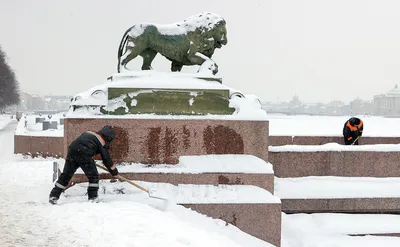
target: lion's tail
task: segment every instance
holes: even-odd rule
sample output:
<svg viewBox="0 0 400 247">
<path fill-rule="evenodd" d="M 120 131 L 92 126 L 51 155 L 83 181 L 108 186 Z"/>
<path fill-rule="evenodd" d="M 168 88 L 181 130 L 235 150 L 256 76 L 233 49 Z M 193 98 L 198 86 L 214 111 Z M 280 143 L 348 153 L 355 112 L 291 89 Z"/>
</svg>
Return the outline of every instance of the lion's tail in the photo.
<svg viewBox="0 0 400 247">
<path fill-rule="evenodd" d="M 118 50 L 118 61 L 117 70 L 118 74 L 120 71 L 121 59 L 122 54 L 123 56 L 123 50 L 126 44 L 127 40 L 129 36 L 129 33 L 133 27 L 133 26 L 129 28 L 124 34 L 121 40 Z"/>
</svg>

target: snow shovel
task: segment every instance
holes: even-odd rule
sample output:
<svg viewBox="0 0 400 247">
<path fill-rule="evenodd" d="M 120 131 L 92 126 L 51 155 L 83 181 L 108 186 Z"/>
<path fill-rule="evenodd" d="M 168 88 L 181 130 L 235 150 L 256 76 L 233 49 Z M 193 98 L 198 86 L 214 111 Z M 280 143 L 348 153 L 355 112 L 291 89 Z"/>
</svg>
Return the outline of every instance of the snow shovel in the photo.
<svg viewBox="0 0 400 247">
<path fill-rule="evenodd" d="M 126 182 L 127 182 L 132 185 L 147 193 L 148 193 L 149 197 L 150 197 L 162 200 L 168 200 L 165 196 L 158 194 L 157 193 L 157 192 L 153 190 L 149 190 L 139 185 L 124 177 L 120 175 L 116 175 L 118 176 L 113 176 L 115 177 Z M 106 171 L 108 171 L 108 169 L 102 165 L 96 164 L 96 166 Z"/>
<path fill-rule="evenodd" d="M 355 144 L 360 137 L 359 135 L 353 142 L 351 145 L 355 145 Z"/>
</svg>

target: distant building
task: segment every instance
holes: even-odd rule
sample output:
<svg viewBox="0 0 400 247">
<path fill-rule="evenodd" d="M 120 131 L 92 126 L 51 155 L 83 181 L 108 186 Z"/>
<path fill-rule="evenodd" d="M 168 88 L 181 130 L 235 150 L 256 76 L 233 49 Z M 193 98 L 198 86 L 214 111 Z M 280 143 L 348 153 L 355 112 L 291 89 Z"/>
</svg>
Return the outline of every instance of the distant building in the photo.
<svg viewBox="0 0 400 247">
<path fill-rule="evenodd" d="M 400 88 L 399 90 L 397 83 L 394 88 L 388 92 L 387 93 L 374 96 L 373 102 L 374 104 L 374 114 L 376 115 L 391 116 L 400 116 Z"/>
<path fill-rule="evenodd" d="M 31 108 L 34 110 L 43 110 L 45 109 L 45 105 L 46 105 L 44 101 L 41 96 L 36 95 L 32 95 L 32 104 Z"/>
<path fill-rule="evenodd" d="M 361 99 L 357 97 L 357 98 L 351 101 L 349 105 L 349 113 L 353 115 L 360 114 L 362 114 L 371 115 L 373 111 L 374 107 L 374 105 L 372 101 L 368 101 L 362 100 Z"/>
<path fill-rule="evenodd" d="M 67 111 L 69 107 L 71 100 L 71 96 L 56 95 L 55 97 L 54 95 L 46 96 L 32 95 L 27 93 L 21 92 L 21 99 L 20 103 L 17 108 L 17 110 L 22 111 L 37 111 L 35 110 L 44 111 L 42 110 L 51 111 Z"/>
</svg>

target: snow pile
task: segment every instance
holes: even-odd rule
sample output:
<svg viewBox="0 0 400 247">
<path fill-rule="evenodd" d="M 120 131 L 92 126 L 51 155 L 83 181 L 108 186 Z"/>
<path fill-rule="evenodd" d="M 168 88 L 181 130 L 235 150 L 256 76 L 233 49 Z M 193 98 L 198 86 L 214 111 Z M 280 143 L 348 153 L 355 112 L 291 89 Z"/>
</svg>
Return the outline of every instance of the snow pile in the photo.
<svg viewBox="0 0 400 247">
<path fill-rule="evenodd" d="M 280 199 L 276 197 L 266 190 L 253 185 L 203 185 L 181 184 L 176 186 L 168 183 L 153 183 L 141 181 L 133 181 L 139 185 L 155 192 L 154 195 L 161 195 L 174 203 L 181 204 L 236 204 L 281 203 Z M 102 180 L 100 184 L 100 191 L 103 193 L 102 198 L 114 197 L 117 194 L 124 194 L 128 198 L 133 201 L 145 203 L 149 203 L 155 199 L 148 198 L 148 195 L 137 188 L 125 182 L 118 182 L 111 183 L 107 180 Z M 87 183 L 83 183 L 74 186 L 66 192 L 66 196 L 84 196 L 86 192 Z M 159 208 L 165 209 L 165 205 L 160 202 L 155 202 Z"/>
<path fill-rule="evenodd" d="M 275 182 L 274 195 L 282 199 L 301 199 L 310 198 L 314 199 L 329 198 L 381 198 L 400 197 L 400 178 L 385 178 L 363 177 L 346 177 L 324 176 L 309 176 L 311 177 L 289 178 L 281 178 L 275 177 Z"/>
<path fill-rule="evenodd" d="M 98 106 L 105 105 L 107 104 L 108 94 L 107 86 L 105 85 L 99 85 L 77 95 L 73 98 L 73 105 L 82 106 Z"/>
<path fill-rule="evenodd" d="M 252 119 L 256 118 L 261 119 L 265 118 L 266 114 L 264 110 L 262 110 L 261 105 L 258 103 L 250 99 L 238 97 L 232 97 L 230 101 L 230 107 L 233 107 L 237 109 L 235 113 L 235 114 L 240 115 L 241 115 L 247 119 Z"/>
<path fill-rule="evenodd" d="M 112 75 L 113 81 L 105 84 L 107 87 L 120 88 L 124 88 L 128 87 L 137 88 L 150 89 L 148 88 L 169 89 L 224 89 L 229 90 L 230 88 L 220 83 L 219 84 L 220 77 L 210 75 L 206 75 L 176 72 L 165 72 L 149 70 L 139 71 L 119 73 Z M 206 81 L 201 78 L 212 79 Z M 88 90 L 92 91 L 93 89 Z"/>
<path fill-rule="evenodd" d="M 160 164 L 152 166 L 149 166 L 145 164 L 135 163 L 122 163 L 117 165 L 119 172 L 124 173 L 164 173 L 187 174 L 221 173 L 236 173 L 259 174 L 273 174 L 273 169 L 272 164 L 252 155 L 229 154 L 221 155 L 204 155 L 184 156 L 180 156 L 178 164 L 171 165 L 167 164 Z M 79 168 L 76 173 L 83 174 L 83 171 Z M 63 167 L 64 162 L 62 162 L 59 167 Z M 101 170 L 100 173 L 108 173 L 105 171 Z"/>
<path fill-rule="evenodd" d="M 396 152 L 400 151 L 400 144 L 384 144 L 362 145 L 343 145 L 336 143 L 329 143 L 321 145 L 293 145 L 273 146 L 269 146 L 269 151 L 272 152 L 320 152 L 333 151 L 340 152 L 344 151 L 371 152 Z"/>
<path fill-rule="evenodd" d="M 217 71 L 217 66 L 215 62 L 199 52 L 195 52 L 197 53 L 194 55 L 201 57 L 206 60 L 201 64 L 200 68 L 199 66 L 198 74 L 211 75 L 212 75 L 214 71 Z"/>
<path fill-rule="evenodd" d="M 135 245 L 140 246 L 187 246 L 244 247 L 248 246 L 261 247 L 270 247 L 271 245 L 247 234 L 232 225 L 226 226 L 224 221 L 211 218 L 186 208 L 172 204 L 167 207 L 159 200 L 149 198 L 147 194 L 125 183 L 110 183 L 106 181 L 101 181 L 100 196 L 102 203 L 87 203 L 86 189 L 88 184 L 78 184 L 66 191 L 60 198 L 59 205 L 53 206 L 48 203 L 48 195 L 52 187 L 52 159 L 25 159 L 20 156 L 15 157 L 10 160 L 1 162 L 0 169 L 0 186 L 8 189 L 0 191 L 0 205 L 2 209 L 0 213 L 0 235 L 3 245 L 10 246 L 127 246 Z"/>
<path fill-rule="evenodd" d="M 187 18 L 183 21 L 170 24 L 165 24 L 147 23 L 145 22 L 134 25 L 130 31 L 130 36 L 137 37 L 141 35 L 145 30 L 149 26 L 156 26 L 159 32 L 164 35 L 184 35 L 190 32 L 194 31 L 199 28 L 208 31 L 215 27 L 219 23 L 225 21 L 222 17 L 216 14 L 208 12 L 198 14 L 194 15 Z"/>
</svg>

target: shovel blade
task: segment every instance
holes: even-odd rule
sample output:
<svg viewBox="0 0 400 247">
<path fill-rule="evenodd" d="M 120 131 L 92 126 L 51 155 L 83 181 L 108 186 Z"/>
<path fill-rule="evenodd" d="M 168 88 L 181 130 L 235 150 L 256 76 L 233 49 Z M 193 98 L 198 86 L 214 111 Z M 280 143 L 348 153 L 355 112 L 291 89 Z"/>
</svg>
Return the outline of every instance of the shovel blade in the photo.
<svg viewBox="0 0 400 247">
<path fill-rule="evenodd" d="M 168 200 L 168 198 L 166 194 L 165 193 L 154 190 L 149 190 L 148 194 L 149 196 L 150 197 L 162 200 Z"/>
</svg>

